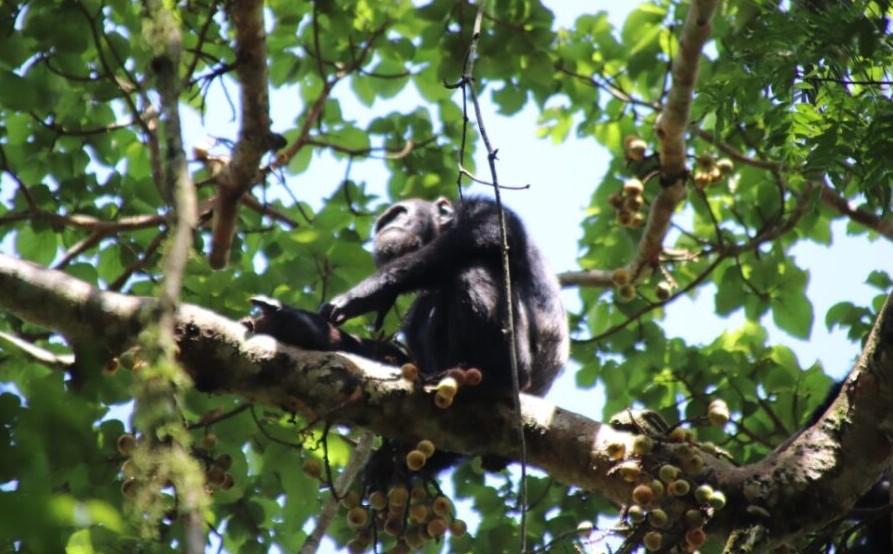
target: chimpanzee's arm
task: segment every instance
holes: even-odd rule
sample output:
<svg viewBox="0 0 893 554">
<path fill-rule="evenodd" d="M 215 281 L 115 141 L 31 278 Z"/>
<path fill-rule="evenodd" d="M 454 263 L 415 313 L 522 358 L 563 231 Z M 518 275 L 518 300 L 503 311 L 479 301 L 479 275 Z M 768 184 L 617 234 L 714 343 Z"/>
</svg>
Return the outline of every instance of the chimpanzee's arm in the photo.
<svg viewBox="0 0 893 554">
<path fill-rule="evenodd" d="M 416 251 L 408 253 L 390 262 L 347 292 L 334 298 L 320 309 L 321 314 L 331 322 L 338 323 L 364 313 L 387 310 L 400 294 L 427 288 L 437 288 L 439 284 L 454 277 L 459 272 L 473 265 L 485 267 L 501 275 L 501 237 L 496 206 L 488 200 L 474 199 L 462 203 L 452 226 L 432 241 Z M 518 261 L 527 259 L 526 233 L 516 215 L 506 209 L 506 220 L 511 254 L 519 271 L 513 272 L 514 280 L 529 279 L 530 268 Z"/>
<path fill-rule="evenodd" d="M 310 350 L 333 351 L 345 351 L 394 365 L 406 363 L 409 359 L 406 353 L 393 344 L 369 339 L 363 339 L 345 332 L 331 324 L 321 315 L 289 306 L 264 296 L 256 296 L 251 299 L 252 304 L 261 311 L 258 317 L 243 319 L 243 323 L 256 333 L 270 335 L 281 342 Z"/>
</svg>

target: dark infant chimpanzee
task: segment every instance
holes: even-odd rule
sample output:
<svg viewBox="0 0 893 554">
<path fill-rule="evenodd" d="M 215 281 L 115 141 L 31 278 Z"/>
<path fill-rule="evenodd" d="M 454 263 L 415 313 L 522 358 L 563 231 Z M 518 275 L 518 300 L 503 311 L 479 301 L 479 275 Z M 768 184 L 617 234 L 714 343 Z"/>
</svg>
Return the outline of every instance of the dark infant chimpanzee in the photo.
<svg viewBox="0 0 893 554">
<path fill-rule="evenodd" d="M 417 199 L 404 200 L 391 206 L 376 220 L 373 246 L 377 272 L 321 308 L 321 313 L 335 324 L 367 312 L 385 313 L 400 294 L 420 291 L 406 317 L 402 328 L 412 357 L 423 375 L 433 376 L 452 368 L 478 368 L 484 376 L 478 390 L 488 393 L 511 393 L 512 387 L 509 345 L 503 329 L 504 307 L 500 229 L 497 206 L 490 199 L 468 198 L 454 205 L 447 199 L 441 198 L 433 202 Z M 559 297 L 559 285 L 539 250 L 529 238 L 519 218 L 511 211 L 505 210 L 513 292 L 514 322 L 520 389 L 535 395 L 544 395 L 568 358 L 568 336 L 566 315 Z"/>
</svg>

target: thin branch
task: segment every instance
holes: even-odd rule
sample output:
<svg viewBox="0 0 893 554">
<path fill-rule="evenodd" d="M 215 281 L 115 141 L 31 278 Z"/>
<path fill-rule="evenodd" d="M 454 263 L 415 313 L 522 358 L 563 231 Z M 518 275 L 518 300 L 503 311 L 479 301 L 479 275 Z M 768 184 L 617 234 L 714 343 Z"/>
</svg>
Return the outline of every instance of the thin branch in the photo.
<svg viewBox="0 0 893 554">
<path fill-rule="evenodd" d="M 748 155 L 736 149 L 727 143 L 717 140 L 716 136 L 712 132 L 704 130 L 693 124 L 690 128 L 695 135 L 714 146 L 718 150 L 734 161 L 738 163 L 774 172 L 779 172 L 785 170 L 785 166 L 779 162 L 766 160 Z"/>
<path fill-rule="evenodd" d="M 75 361 L 75 356 L 72 354 L 57 354 L 45 349 L 41 348 L 14 335 L 0 331 L 0 339 L 5 341 L 17 348 L 34 360 L 44 365 L 53 369 L 64 369 L 72 365 Z"/>
<path fill-rule="evenodd" d="M 670 303 L 678 297 L 691 291 L 705 281 L 726 257 L 720 256 L 712 262 L 700 273 L 684 287 L 678 289 L 665 300 L 658 302 L 653 302 L 634 313 L 629 315 L 627 319 L 622 322 L 617 324 L 597 335 L 584 340 L 575 340 L 573 344 L 591 344 L 602 340 L 625 328 L 646 314 L 654 310 Z"/>
<path fill-rule="evenodd" d="M 662 111 L 663 105 L 658 102 L 651 102 L 635 97 L 616 86 L 606 81 L 600 81 L 595 74 L 591 75 L 584 75 L 576 72 L 566 67 L 559 63 L 556 70 L 576 79 L 589 84 L 594 88 L 600 89 L 608 93 L 618 101 L 635 106 L 646 107 L 654 111 Z"/>
<path fill-rule="evenodd" d="M 167 222 L 164 215 L 145 215 L 125 217 L 117 220 L 104 220 L 88 215 L 79 214 L 63 215 L 39 210 L 26 212 L 13 213 L 0 217 L 0 225 L 25 220 L 37 220 L 46 221 L 55 226 L 67 227 L 86 230 L 93 232 L 101 232 L 107 234 L 162 226 Z"/>
<path fill-rule="evenodd" d="M 375 435 L 368 431 L 364 431 L 359 438 L 355 449 L 348 463 L 335 481 L 333 494 L 328 497 L 318 517 L 316 526 L 307 538 L 299 550 L 299 554 L 313 554 L 318 551 L 323 537 L 334 519 L 338 506 L 337 498 L 343 497 L 372 454 Z"/>
<path fill-rule="evenodd" d="M 694 0 L 690 6 L 679 39 L 680 50 L 673 62 L 672 71 L 672 84 L 667 97 L 667 102 L 658 118 L 655 127 L 660 143 L 661 173 L 662 184 L 670 185 L 685 177 L 687 172 L 685 131 L 689 128 L 689 120 L 694 88 L 696 83 L 701 52 L 712 31 L 712 21 L 718 0 Z"/>
<path fill-rule="evenodd" d="M 478 177 L 460 164 L 458 168 L 458 173 L 476 183 L 491 187 L 498 187 L 505 190 L 528 190 L 531 186 L 530 184 L 513 186 L 509 185 L 497 185 L 496 183 L 490 182 Z"/>
<path fill-rule="evenodd" d="M 251 403 L 243 403 L 228 411 L 223 411 L 223 408 L 218 408 L 208 414 L 206 414 L 198 421 L 192 424 L 186 425 L 186 429 L 191 430 L 206 428 L 214 424 L 224 420 L 229 419 L 245 411 L 249 410 L 253 407 Z"/>
<path fill-rule="evenodd" d="M 15 183 L 18 189 L 22 194 L 26 201 L 30 210 L 33 211 L 39 210 L 38 204 L 25 183 L 20 178 L 10 167 L 8 158 L 2 144 L 0 144 L 0 165 Z M 4 218 L 0 218 L 1 223 Z"/>
<path fill-rule="evenodd" d="M 306 146 L 311 142 L 310 131 L 316 124 L 322 114 L 325 105 L 335 85 L 342 79 L 360 68 L 365 62 L 375 41 L 384 33 L 389 24 L 385 23 L 370 35 L 365 46 L 357 57 L 349 67 L 340 70 L 324 83 L 322 91 L 307 112 L 297 138 L 289 147 L 281 151 L 277 155 L 276 161 L 270 169 L 275 169 L 286 165 Z"/>
<path fill-rule="evenodd" d="M 98 230 L 94 230 L 84 239 L 80 241 L 67 250 L 63 256 L 53 267 L 58 270 L 66 267 L 79 255 L 98 244 L 107 234 Z"/>
<path fill-rule="evenodd" d="M 612 276 L 613 270 L 604 270 L 595 269 L 591 270 L 575 271 L 562 272 L 557 276 L 562 287 L 580 286 L 585 287 L 608 287 L 613 286 Z"/>
<path fill-rule="evenodd" d="M 893 241 L 893 221 L 890 217 L 884 218 L 854 205 L 843 197 L 837 194 L 831 186 L 826 183 L 822 183 L 821 195 L 821 199 L 824 203 L 837 211 L 841 214 L 866 227 L 873 230 L 887 239 Z"/>
<path fill-rule="evenodd" d="M 519 494 L 520 530 L 520 553 L 527 550 L 527 505 L 528 500 L 527 479 L 527 447 L 521 413 L 518 356 L 515 336 L 513 295 L 511 277 L 511 264 L 505 215 L 501 199 L 501 190 L 496 169 L 497 149 L 493 147 L 483 119 L 483 115 L 474 84 L 474 66 L 477 56 L 477 49 L 481 35 L 481 26 L 486 0 L 481 0 L 476 13 L 471 41 L 466 58 L 462 78 L 463 90 L 468 90 L 472 101 L 480 135 L 487 151 L 488 164 L 492 181 L 500 228 L 504 294 L 502 301 L 505 309 L 503 319 L 503 329 L 509 349 L 513 392 L 513 406 L 516 414 L 515 425 L 520 452 L 520 490 Z"/>
<path fill-rule="evenodd" d="M 868 228 L 883 236 L 887 239 L 893 241 L 893 219 L 881 217 L 867 210 L 858 207 L 839 194 L 822 178 L 823 183 L 820 197 L 823 203 L 855 222 Z M 780 162 L 767 160 L 750 156 L 721 141 L 717 141 L 713 133 L 693 125 L 691 129 L 697 136 L 710 143 L 716 148 L 735 162 L 770 171 L 776 174 L 792 169 Z"/>
<path fill-rule="evenodd" d="M 199 62 L 202 58 L 202 48 L 207 38 L 209 29 L 214 20 L 217 6 L 217 2 L 213 2 L 207 7 L 206 12 L 207 16 L 198 34 L 196 45 L 192 50 L 194 53 L 193 57 L 184 74 L 186 80 L 183 85 L 184 89 L 188 87 L 193 83 L 192 76 Z"/>
<path fill-rule="evenodd" d="M 652 202 L 647 220 L 634 257 L 628 266 L 632 274 L 641 278 L 649 274 L 659 261 L 666 235 L 670 227 L 675 210 L 686 196 L 685 181 L 687 173 L 685 152 L 686 148 L 685 133 L 689 126 L 690 111 L 702 47 L 710 36 L 717 0 L 694 0 L 690 7 L 680 35 L 680 50 L 673 63 L 672 73 L 673 77 L 667 101 L 655 124 L 656 133 L 660 143 L 660 177 L 661 189 Z M 605 284 L 605 271 L 564 274 L 562 284 L 590 283 Z"/>
<path fill-rule="evenodd" d="M 47 129 L 51 130 L 61 135 L 84 137 L 90 136 L 107 134 L 111 132 L 128 128 L 140 122 L 136 119 L 123 123 L 113 123 L 100 127 L 88 129 L 72 129 L 66 128 L 52 121 L 45 121 L 36 114 L 32 112 L 30 114 L 33 120 L 34 120 Z"/>
<path fill-rule="evenodd" d="M 422 147 L 433 143 L 437 140 L 433 137 L 416 144 L 412 139 L 407 140 L 401 147 L 390 147 L 386 146 L 361 148 L 350 148 L 315 138 L 308 137 L 304 143 L 306 145 L 328 148 L 336 152 L 353 156 L 368 156 L 373 152 L 384 151 L 383 159 L 396 160 L 402 159 L 408 156 L 416 146 Z"/>
<path fill-rule="evenodd" d="M 115 72 L 111 67 L 103 52 L 103 44 L 105 36 L 98 27 L 95 17 L 87 11 L 85 3 L 75 3 L 74 5 L 79 9 L 87 20 L 100 64 L 106 77 L 116 85 L 121 93 L 121 97 L 124 101 L 133 117 L 133 121 L 140 124 L 146 134 L 150 134 L 131 95 L 136 88 L 134 83 L 138 82 L 132 78 L 125 82 L 117 78 Z M 126 72 L 126 64 L 120 64 L 117 66 Z M 117 57 L 116 53 L 110 46 L 109 50 Z M 100 10 L 97 15 L 102 13 Z"/>
<path fill-rule="evenodd" d="M 143 252 L 138 256 L 137 260 L 132 263 L 113 281 L 109 283 L 108 290 L 113 291 L 120 291 L 132 275 L 147 265 L 149 258 L 155 254 L 160 247 L 164 239 L 167 235 L 167 230 L 166 228 L 157 234 Z"/>
<path fill-rule="evenodd" d="M 293 229 L 302 225 L 298 221 L 281 212 L 280 212 L 266 204 L 260 203 L 251 193 L 243 195 L 241 200 L 242 204 L 256 212 L 271 219 L 285 224 Z"/>
</svg>

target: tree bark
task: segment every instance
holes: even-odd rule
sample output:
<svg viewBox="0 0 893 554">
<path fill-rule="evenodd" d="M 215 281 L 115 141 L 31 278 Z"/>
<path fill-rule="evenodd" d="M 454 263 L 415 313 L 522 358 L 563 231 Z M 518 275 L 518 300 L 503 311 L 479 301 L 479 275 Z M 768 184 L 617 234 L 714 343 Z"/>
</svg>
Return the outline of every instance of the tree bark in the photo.
<svg viewBox="0 0 893 554">
<path fill-rule="evenodd" d="M 177 312 L 175 326 L 179 360 L 199 390 L 214 394 L 233 394 L 247 400 L 339 424 L 362 427 L 397 440 L 432 439 L 441 449 L 469 454 L 495 454 L 512 459 L 518 456 L 510 399 L 482 399 L 458 395 L 450 409 L 436 409 L 431 394 L 415 383 L 403 379 L 397 369 L 345 353 L 308 351 L 285 345 L 266 335 L 252 336 L 243 325 L 196 306 L 183 304 Z M 854 501 L 872 485 L 893 461 L 893 305 L 888 297 L 859 360 L 834 403 L 816 424 L 800 432 L 759 462 L 741 468 L 703 452 L 705 467 L 691 482 L 709 482 L 728 496 L 728 506 L 713 517 L 707 530 L 715 537 L 754 537 L 762 549 L 771 549 L 845 515 Z M 137 333 L 154 300 L 106 292 L 59 272 L 0 254 L 0 309 L 66 336 L 73 343 L 87 341 L 114 354 L 123 350 Z M 539 398 L 522 395 L 521 403 L 529 461 L 562 482 L 598 492 L 617 504 L 629 503 L 633 484 L 623 480 L 607 446 L 623 444 L 630 453 L 633 435 L 563 409 Z M 659 441 L 661 446 L 639 461 L 644 471 L 638 482 L 652 478 L 651 470 L 676 457 L 686 445 Z"/>
</svg>

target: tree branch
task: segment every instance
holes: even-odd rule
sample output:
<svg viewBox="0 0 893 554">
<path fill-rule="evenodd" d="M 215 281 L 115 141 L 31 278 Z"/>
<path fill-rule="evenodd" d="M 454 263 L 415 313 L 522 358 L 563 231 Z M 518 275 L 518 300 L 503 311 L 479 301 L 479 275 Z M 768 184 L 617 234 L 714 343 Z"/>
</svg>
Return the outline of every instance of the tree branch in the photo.
<svg viewBox="0 0 893 554">
<path fill-rule="evenodd" d="M 689 126 L 690 112 L 702 49 L 712 31 L 712 22 L 717 2 L 716 0 L 695 0 L 691 4 L 679 38 L 680 50 L 672 64 L 672 85 L 669 91 L 666 104 L 655 125 L 656 131 L 660 142 L 661 176 L 662 184 L 674 184 L 685 177 L 687 172 L 686 163 L 686 147 L 685 134 Z"/>
<path fill-rule="evenodd" d="M 893 461 L 893 316 L 893 294 L 887 299 L 867 341 L 859 360 L 843 386 L 841 392 L 818 422 L 788 440 L 762 461 L 729 471 L 719 477 L 719 486 L 724 489 L 741 491 L 741 504 L 760 506 L 774 516 L 757 522 L 764 532 L 755 535 L 762 538 L 752 551 L 770 551 L 807 530 L 816 530 L 835 520 L 872 486 Z M 754 525 L 753 519 L 742 518 L 733 528 L 732 537 L 744 536 L 743 526 Z M 730 541 L 727 552 L 734 546 Z"/>
<path fill-rule="evenodd" d="M 889 240 L 893 241 L 893 220 L 879 216 L 867 210 L 858 207 L 839 194 L 827 183 L 827 179 L 823 175 L 820 196 L 822 202 L 842 215 L 848 217 L 853 221 L 876 232 Z M 712 144 L 720 151 L 736 162 L 762 169 L 778 174 L 791 169 L 781 162 L 771 161 L 749 156 L 739 151 L 728 144 L 717 140 L 714 134 L 693 125 L 692 130 L 699 137 Z"/>
<path fill-rule="evenodd" d="M 0 331 L 0 341 L 4 341 L 19 349 L 31 358 L 44 365 L 53 369 L 63 369 L 69 366 L 75 362 L 75 356 L 70 354 L 56 354 L 48 350 L 39 347 L 14 335 Z"/>
<path fill-rule="evenodd" d="M 182 37 L 177 17 L 158 0 L 148 0 L 145 5 L 144 29 L 150 37 L 153 50 L 152 65 L 160 98 L 160 118 L 164 148 L 163 180 L 159 185 L 164 199 L 172 205 L 173 237 L 163 262 L 164 277 L 148 328 L 153 331 L 142 338 L 142 343 L 150 352 L 146 360 L 151 368 L 144 371 L 134 386 L 134 424 L 153 439 L 138 448 L 145 452 L 153 452 L 151 467 L 143 467 L 143 475 L 160 474 L 171 479 L 176 489 L 178 505 L 183 514 L 184 530 L 183 549 L 190 554 L 200 554 L 204 551 L 205 535 L 204 513 L 207 506 L 207 497 L 202 486 L 203 472 L 196 460 L 190 454 L 190 436 L 185 431 L 177 409 L 178 384 L 185 380 L 184 372 L 176 364 L 174 358 L 176 352 L 175 335 L 176 316 L 185 269 L 192 243 L 192 235 L 197 219 L 195 190 L 188 169 L 183 145 L 179 106 L 182 82 L 179 75 L 182 50 Z M 140 505 L 139 494 L 135 503 Z"/>
<path fill-rule="evenodd" d="M 458 396 L 451 410 L 436 408 L 429 394 L 416 391 L 413 384 L 401 378 L 399 370 L 349 354 L 307 351 L 284 345 L 265 335 L 251 336 L 243 325 L 196 306 L 181 303 L 176 325 L 180 361 L 201 391 L 217 394 L 235 394 L 254 403 L 278 407 L 313 418 L 324 417 L 333 423 L 362 427 L 397 440 L 413 440 L 436 436 L 438 449 L 471 454 L 496 454 L 516 459 L 520 456 L 511 401 Z M 0 309 L 65 335 L 72 343 L 90 342 L 112 353 L 123 351 L 141 329 L 145 314 L 153 308 L 154 299 L 100 291 L 72 276 L 0 254 L 0 289 L 9 292 L 0 297 Z M 613 463 L 604 452 L 607 443 L 626 440 L 627 434 L 555 406 L 542 399 L 522 394 L 522 413 L 530 462 L 562 481 L 600 492 L 619 503 L 629 498 L 632 486 L 608 471 Z"/>
<path fill-rule="evenodd" d="M 873 230 L 887 239 L 893 241 L 893 221 L 889 217 L 884 218 L 854 205 L 845 198 L 839 195 L 826 182 L 822 184 L 821 199 L 824 203 L 843 215 L 850 218 L 853 221 Z"/>
<path fill-rule="evenodd" d="M 634 259 L 629 268 L 633 275 L 640 275 L 644 267 L 655 265 L 659 257 L 675 210 L 685 197 L 685 180 L 687 176 L 685 134 L 689 125 L 690 112 L 698 70 L 701 51 L 712 30 L 712 22 L 717 2 L 713 0 L 697 0 L 691 3 L 679 40 L 680 50 L 673 63 L 672 70 L 672 84 L 663 110 L 655 122 L 656 134 L 660 143 L 660 175 L 661 189 L 652 203 L 646 225 Z"/>
<path fill-rule="evenodd" d="M 337 512 L 338 504 L 337 499 L 347 492 L 355 479 L 365 466 L 372 454 L 375 436 L 367 431 L 360 436 L 358 443 L 347 465 L 339 475 L 334 484 L 334 490 L 325 502 L 321 512 L 317 518 L 317 524 L 313 531 L 307 537 L 299 550 L 299 554 L 315 554 L 318 550 L 326 533 L 334 519 Z"/>
<path fill-rule="evenodd" d="M 199 390 L 215 394 L 234 394 L 255 403 L 278 407 L 333 423 L 365 428 L 397 440 L 409 441 L 436 436 L 439 449 L 470 454 L 495 454 L 516 460 L 519 455 L 511 401 L 459 396 L 451 409 L 436 409 L 429 395 L 402 378 L 398 370 L 344 353 L 306 351 L 279 343 L 265 335 L 249 336 L 244 326 L 199 307 L 183 304 L 176 314 L 176 332 L 180 360 Z M 893 304 L 888 298 L 860 359 L 838 398 L 816 424 L 800 432 L 760 462 L 739 468 L 703 452 L 705 468 L 697 478 L 723 490 L 730 502 L 713 518 L 707 529 L 712 536 L 758 537 L 765 551 L 844 516 L 854 501 L 867 490 L 893 461 L 893 335 Z M 0 254 L 0 309 L 66 335 L 71 342 L 86 341 L 118 353 L 140 331 L 144 315 L 155 300 L 102 291 L 62 273 Z M 628 503 L 633 485 L 620 478 L 616 462 L 607 455 L 609 445 L 621 443 L 630 451 L 633 436 L 530 396 L 522 395 L 521 404 L 529 461 L 560 481 L 598 492 L 617 504 Z M 659 462 L 658 457 L 670 458 L 689 445 L 663 442 L 646 469 Z M 780 517 L 760 518 L 764 512 Z"/>
<path fill-rule="evenodd" d="M 661 189 L 652 202 L 646 224 L 634 258 L 628 267 L 632 275 L 639 277 L 646 275 L 657 264 L 676 209 L 686 196 L 685 181 L 688 174 L 685 155 L 686 149 L 685 134 L 689 127 L 690 112 L 698 70 L 701 51 L 712 30 L 712 22 L 717 0 L 697 0 L 691 3 L 679 40 L 681 48 L 673 63 L 672 82 L 667 101 L 655 124 L 656 133 L 660 143 L 660 177 Z M 582 272 L 572 272 L 561 275 L 562 285 L 607 286 L 610 282 L 610 273 L 601 269 Z"/>
<path fill-rule="evenodd" d="M 266 37 L 263 22 L 263 2 L 256 0 L 235 0 L 230 6 L 230 16 L 236 36 L 236 69 L 241 87 L 241 116 L 239 138 L 234 150 L 231 162 L 226 166 L 218 177 L 218 192 L 214 215 L 212 244 L 209 260 L 211 267 L 220 269 L 225 266 L 229 257 L 238 216 L 238 209 L 242 195 L 258 181 L 260 158 L 269 149 L 270 127 Z"/>
</svg>

